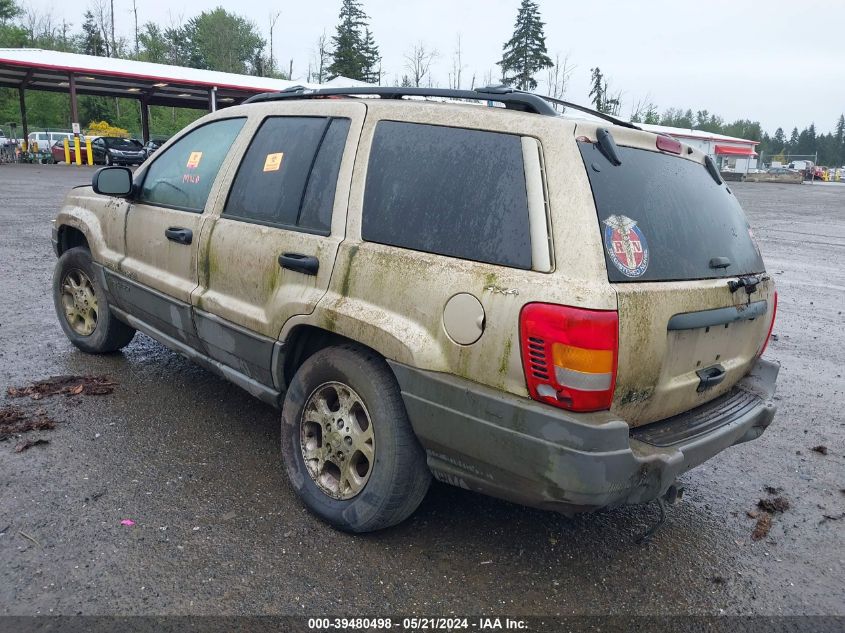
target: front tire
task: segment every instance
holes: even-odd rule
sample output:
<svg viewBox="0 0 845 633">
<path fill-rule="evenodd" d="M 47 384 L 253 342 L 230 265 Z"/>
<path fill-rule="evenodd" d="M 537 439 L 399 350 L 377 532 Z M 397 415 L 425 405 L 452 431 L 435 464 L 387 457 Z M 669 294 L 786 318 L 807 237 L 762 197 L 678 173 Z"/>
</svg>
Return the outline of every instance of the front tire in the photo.
<svg viewBox="0 0 845 633">
<path fill-rule="evenodd" d="M 350 345 L 325 348 L 307 359 L 296 373 L 286 394 L 282 412 L 282 453 L 289 480 L 305 506 L 318 517 L 340 529 L 351 532 L 367 532 L 386 528 L 401 522 L 416 510 L 428 490 L 431 479 L 424 452 L 412 430 L 395 377 L 386 362 L 373 352 Z"/>
<path fill-rule="evenodd" d="M 63 331 L 72 344 L 84 352 L 97 354 L 113 352 L 125 347 L 134 337 L 135 329 L 118 320 L 110 311 L 108 301 L 88 249 L 83 247 L 74 247 L 62 254 L 55 266 L 52 285 L 54 304 L 59 321 Z"/>
</svg>

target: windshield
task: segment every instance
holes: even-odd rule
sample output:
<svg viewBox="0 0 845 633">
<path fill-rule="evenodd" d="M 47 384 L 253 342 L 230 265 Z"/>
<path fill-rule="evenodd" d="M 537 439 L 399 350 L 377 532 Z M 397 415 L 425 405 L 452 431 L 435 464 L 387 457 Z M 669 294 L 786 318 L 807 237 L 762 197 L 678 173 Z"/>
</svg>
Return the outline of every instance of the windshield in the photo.
<svg viewBox="0 0 845 633">
<path fill-rule="evenodd" d="M 113 149 L 120 150 L 137 150 L 138 148 L 133 142 L 127 139 L 113 138 L 105 138 L 104 141 L 108 147 Z"/>
<path fill-rule="evenodd" d="M 618 146 L 621 165 L 613 166 L 592 142 L 578 142 L 592 188 L 605 250 L 609 280 L 613 282 L 689 280 L 733 276 L 764 272 L 764 265 L 741 206 L 724 184 L 717 184 L 703 164 L 664 153 Z"/>
</svg>

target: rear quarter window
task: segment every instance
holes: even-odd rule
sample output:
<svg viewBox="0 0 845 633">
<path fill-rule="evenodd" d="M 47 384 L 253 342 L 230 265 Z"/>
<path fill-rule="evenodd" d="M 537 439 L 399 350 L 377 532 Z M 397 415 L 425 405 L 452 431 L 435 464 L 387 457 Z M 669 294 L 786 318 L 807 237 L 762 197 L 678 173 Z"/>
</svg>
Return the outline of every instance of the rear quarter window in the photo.
<svg viewBox="0 0 845 633">
<path fill-rule="evenodd" d="M 376 127 L 368 166 L 362 223 L 362 236 L 364 240 L 425 252 L 529 270 L 532 264 L 528 205 L 521 142 L 517 135 L 413 123 L 382 121 Z"/>
</svg>

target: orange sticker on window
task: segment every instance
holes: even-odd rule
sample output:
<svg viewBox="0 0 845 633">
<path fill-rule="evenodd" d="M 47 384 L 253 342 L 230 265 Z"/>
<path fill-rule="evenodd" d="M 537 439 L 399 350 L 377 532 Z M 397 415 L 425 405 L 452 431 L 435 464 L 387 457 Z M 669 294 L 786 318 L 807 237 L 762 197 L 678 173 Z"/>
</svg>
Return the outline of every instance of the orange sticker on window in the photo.
<svg viewBox="0 0 845 633">
<path fill-rule="evenodd" d="M 195 169 L 199 166 L 202 156 L 202 152 L 191 152 L 191 153 L 188 159 L 187 166 L 188 169 Z"/>
<path fill-rule="evenodd" d="M 280 169 L 284 153 L 280 152 L 281 153 L 272 153 L 267 155 L 264 163 L 263 172 L 277 171 Z"/>
</svg>

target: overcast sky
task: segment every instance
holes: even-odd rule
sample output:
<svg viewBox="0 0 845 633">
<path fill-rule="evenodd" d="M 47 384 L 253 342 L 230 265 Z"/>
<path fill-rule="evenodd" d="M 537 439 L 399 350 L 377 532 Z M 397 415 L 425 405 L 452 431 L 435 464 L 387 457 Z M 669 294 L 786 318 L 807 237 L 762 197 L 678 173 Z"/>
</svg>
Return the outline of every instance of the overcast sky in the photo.
<svg viewBox="0 0 845 633">
<path fill-rule="evenodd" d="M 587 104 L 590 69 L 597 64 L 609 79 L 612 91 L 622 90 L 623 114 L 628 118 L 634 101 L 652 100 L 661 112 L 669 107 L 708 109 L 731 121 L 738 118 L 758 119 L 770 134 L 780 125 L 789 131 L 815 121 L 818 131 L 830 131 L 845 108 L 845 9 L 839 0 L 612 0 L 596 1 L 539 0 L 550 54 L 568 55 L 574 69 L 565 98 Z M 403 74 L 404 55 L 413 43 L 420 40 L 440 53 L 433 69 L 435 82 L 447 87 L 457 33 L 461 33 L 466 84 L 475 73 L 477 85 L 491 72 L 496 79 L 502 46 L 511 33 L 520 0 L 363 0 L 382 57 L 387 82 Z M 292 57 L 295 77 L 304 79 L 309 59 L 313 58 L 316 39 L 324 29 L 333 35 L 341 0 L 292 1 L 288 0 L 193 0 L 187 3 L 170 0 L 139 0 L 139 22 L 153 21 L 165 25 L 185 20 L 205 9 L 221 6 L 252 19 L 267 40 L 270 11 L 282 11 L 274 33 L 276 63 L 285 68 Z M 53 0 L 21 0 L 23 4 L 68 20 L 78 30 L 85 1 L 57 3 Z M 118 32 L 130 40 L 132 32 L 131 0 L 114 0 Z"/>
</svg>

